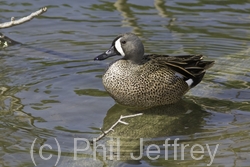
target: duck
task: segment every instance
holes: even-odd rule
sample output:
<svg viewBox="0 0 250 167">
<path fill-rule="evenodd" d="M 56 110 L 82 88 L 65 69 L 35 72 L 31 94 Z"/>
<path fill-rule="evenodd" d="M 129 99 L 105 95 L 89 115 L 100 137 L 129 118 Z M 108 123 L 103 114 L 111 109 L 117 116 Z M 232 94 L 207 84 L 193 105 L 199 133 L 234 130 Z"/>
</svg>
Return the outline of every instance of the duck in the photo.
<svg viewBox="0 0 250 167">
<path fill-rule="evenodd" d="M 118 103 L 124 106 L 139 108 L 149 108 L 157 106 L 172 104 L 177 102 L 191 89 L 201 82 L 206 72 L 206 70 L 213 66 L 214 61 L 203 61 L 204 55 L 179 55 L 175 56 L 154 54 L 144 55 L 144 46 L 139 37 L 132 33 L 125 33 L 117 36 L 113 41 L 110 48 L 93 59 L 101 61 L 113 56 L 121 56 L 120 58 L 110 63 L 103 76 L 102 77 L 102 81 L 105 89 L 112 98 Z"/>
</svg>

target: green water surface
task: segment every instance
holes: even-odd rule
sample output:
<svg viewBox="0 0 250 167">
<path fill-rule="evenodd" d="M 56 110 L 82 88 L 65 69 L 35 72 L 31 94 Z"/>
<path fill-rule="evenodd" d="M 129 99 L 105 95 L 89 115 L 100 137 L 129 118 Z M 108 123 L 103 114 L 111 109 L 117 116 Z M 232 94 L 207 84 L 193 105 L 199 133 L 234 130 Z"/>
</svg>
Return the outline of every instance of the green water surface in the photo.
<svg viewBox="0 0 250 167">
<path fill-rule="evenodd" d="M 17 41 L 39 49 L 34 49 L 21 46 L 13 46 L 0 51 L 0 167 L 20 167 L 35 166 L 31 157 L 31 152 L 37 167 L 51 167 L 55 165 L 58 157 L 58 149 L 57 140 L 60 146 L 61 153 L 57 166 L 63 167 L 70 166 L 121 166 L 125 167 L 182 166 L 250 166 L 250 51 L 249 47 L 250 29 L 250 0 L 224 0 L 220 1 L 198 0 L 153 0 L 134 1 L 128 0 L 107 1 L 103 0 L 80 1 L 74 0 L 70 1 L 28 0 L 2 0 L 0 4 L 0 22 L 8 22 L 12 16 L 19 18 L 27 15 L 44 6 L 48 6 L 48 11 L 41 16 L 24 24 L 6 29 L 0 29 L 2 33 Z M 217 63 L 208 70 L 202 82 L 187 93 L 179 103 L 170 106 L 158 107 L 142 111 L 137 111 L 118 105 L 105 91 L 103 87 L 101 77 L 109 63 L 118 57 L 99 62 L 92 61 L 94 57 L 108 49 L 113 39 L 119 34 L 125 32 L 132 32 L 138 35 L 143 41 L 146 53 L 169 54 L 204 54 L 206 60 L 213 60 Z M 74 138 L 91 139 L 97 137 L 102 133 L 101 129 L 106 130 L 119 119 L 120 115 L 128 115 L 143 112 L 142 116 L 123 119 L 129 125 L 118 124 L 113 131 L 97 143 L 107 147 L 107 156 L 105 157 L 100 146 L 95 153 L 93 145 L 84 151 L 79 151 L 77 160 L 74 160 Z M 140 154 L 140 138 L 143 138 L 142 157 L 137 160 L 131 158 L 131 153 L 138 158 Z M 167 138 L 172 146 L 176 140 L 179 145 L 175 150 L 174 146 L 164 147 Z M 44 146 L 42 154 L 45 158 L 52 156 L 49 160 L 42 159 L 38 152 Z M 120 143 L 120 160 L 117 160 L 118 138 Z M 79 142 L 77 148 L 86 148 L 86 142 Z M 191 154 L 191 147 L 197 145 L 195 150 L 196 154 Z M 189 145 L 182 152 L 181 145 Z M 214 155 L 213 161 L 207 146 Z M 29 152 L 33 143 L 33 151 Z M 157 157 L 154 161 L 149 157 Z M 114 145 L 114 150 L 108 151 Z"/>
</svg>

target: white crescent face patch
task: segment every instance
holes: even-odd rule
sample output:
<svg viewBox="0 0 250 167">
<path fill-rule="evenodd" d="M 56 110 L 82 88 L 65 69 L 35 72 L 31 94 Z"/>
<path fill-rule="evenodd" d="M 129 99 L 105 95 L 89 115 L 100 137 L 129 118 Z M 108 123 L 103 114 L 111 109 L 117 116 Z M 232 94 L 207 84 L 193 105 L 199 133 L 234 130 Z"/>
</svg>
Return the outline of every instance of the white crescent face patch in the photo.
<svg viewBox="0 0 250 167">
<path fill-rule="evenodd" d="M 123 56 L 125 56 L 125 54 L 121 46 L 121 41 L 120 43 L 121 38 L 117 39 L 119 40 L 116 40 L 115 45 L 116 50 Z"/>
</svg>

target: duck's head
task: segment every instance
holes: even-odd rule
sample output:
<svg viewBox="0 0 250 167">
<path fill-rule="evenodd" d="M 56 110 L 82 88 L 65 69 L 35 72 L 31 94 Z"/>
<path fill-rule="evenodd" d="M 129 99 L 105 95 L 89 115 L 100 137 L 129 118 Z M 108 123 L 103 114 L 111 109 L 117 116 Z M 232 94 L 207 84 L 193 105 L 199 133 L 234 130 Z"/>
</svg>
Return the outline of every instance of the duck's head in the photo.
<svg viewBox="0 0 250 167">
<path fill-rule="evenodd" d="M 130 33 L 126 33 L 116 37 L 113 41 L 111 47 L 105 52 L 98 56 L 93 59 L 96 60 L 103 60 L 107 58 L 113 56 L 120 55 L 124 58 L 123 59 L 132 61 L 134 63 L 139 63 L 141 62 L 144 55 L 144 47 L 141 41 L 135 34 Z"/>
</svg>

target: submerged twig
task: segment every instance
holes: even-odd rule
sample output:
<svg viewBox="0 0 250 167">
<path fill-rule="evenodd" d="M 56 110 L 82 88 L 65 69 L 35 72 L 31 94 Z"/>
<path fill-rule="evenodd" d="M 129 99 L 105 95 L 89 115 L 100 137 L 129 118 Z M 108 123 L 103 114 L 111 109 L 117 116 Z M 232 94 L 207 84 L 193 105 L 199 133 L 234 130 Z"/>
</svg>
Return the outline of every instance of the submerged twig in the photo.
<svg viewBox="0 0 250 167">
<path fill-rule="evenodd" d="M 119 122 L 120 123 L 121 123 L 125 125 L 128 125 L 128 123 L 124 121 L 122 121 L 122 119 L 127 118 L 129 118 L 139 116 L 143 114 L 144 113 L 139 113 L 137 114 L 136 114 L 124 116 L 121 115 L 117 122 L 114 123 L 109 129 L 105 131 L 101 130 L 102 132 L 102 134 L 98 137 L 93 139 L 93 141 L 98 141 L 100 140 L 107 135 L 110 131 L 114 131 L 115 126 L 117 126 Z"/>
<path fill-rule="evenodd" d="M 19 19 L 18 20 L 14 20 L 14 17 L 12 17 L 10 22 L 2 23 L 0 25 L 0 29 L 6 28 L 18 25 L 26 22 L 29 21 L 35 17 L 42 14 L 43 13 L 47 11 L 47 7 L 44 7 L 38 10 L 39 11 L 34 12 L 27 16 Z"/>
</svg>

